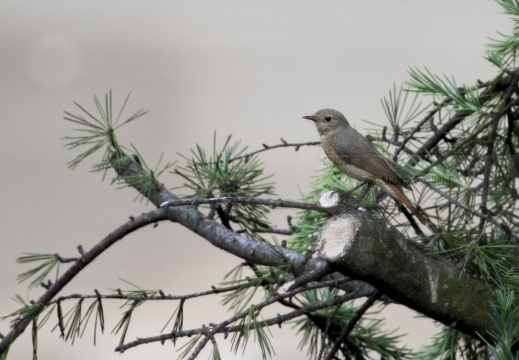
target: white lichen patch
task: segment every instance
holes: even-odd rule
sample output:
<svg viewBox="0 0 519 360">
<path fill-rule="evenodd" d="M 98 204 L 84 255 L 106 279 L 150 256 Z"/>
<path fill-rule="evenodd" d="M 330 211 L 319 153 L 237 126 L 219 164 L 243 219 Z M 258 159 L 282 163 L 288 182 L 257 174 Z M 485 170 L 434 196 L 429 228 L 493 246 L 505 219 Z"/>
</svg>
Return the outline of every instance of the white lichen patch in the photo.
<svg viewBox="0 0 519 360">
<path fill-rule="evenodd" d="M 325 191 L 327 192 L 322 193 L 319 198 L 317 202 L 318 205 L 322 207 L 329 208 L 333 207 L 338 205 L 340 201 L 340 197 L 338 193 L 334 191 Z"/>
</svg>

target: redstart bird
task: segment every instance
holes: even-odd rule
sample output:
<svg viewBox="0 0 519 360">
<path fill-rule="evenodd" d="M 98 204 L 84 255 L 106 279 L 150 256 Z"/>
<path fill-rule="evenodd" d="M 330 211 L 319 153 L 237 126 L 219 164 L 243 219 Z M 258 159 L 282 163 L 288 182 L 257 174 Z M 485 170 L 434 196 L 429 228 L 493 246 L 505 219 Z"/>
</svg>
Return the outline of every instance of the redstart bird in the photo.
<svg viewBox="0 0 519 360">
<path fill-rule="evenodd" d="M 353 128 L 352 128 L 343 114 L 333 109 L 318 110 L 313 116 L 304 116 L 303 118 L 314 121 L 320 134 L 322 146 L 328 158 L 346 175 L 370 185 L 374 183 L 389 195 L 404 205 L 422 224 L 426 224 L 425 220 L 403 192 L 403 188 L 413 190 L 404 180 L 397 175 L 382 155 L 370 141 Z"/>
</svg>

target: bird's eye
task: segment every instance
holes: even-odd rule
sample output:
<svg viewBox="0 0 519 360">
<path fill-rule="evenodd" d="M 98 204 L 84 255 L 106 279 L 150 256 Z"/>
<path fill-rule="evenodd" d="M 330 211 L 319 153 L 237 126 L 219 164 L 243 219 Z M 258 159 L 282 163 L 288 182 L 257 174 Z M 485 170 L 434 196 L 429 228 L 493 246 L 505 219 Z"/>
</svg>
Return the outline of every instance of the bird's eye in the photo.
<svg viewBox="0 0 519 360">
<path fill-rule="evenodd" d="M 330 122 L 332 119 L 332 117 L 330 116 L 325 116 L 325 120 L 326 122 Z"/>
</svg>

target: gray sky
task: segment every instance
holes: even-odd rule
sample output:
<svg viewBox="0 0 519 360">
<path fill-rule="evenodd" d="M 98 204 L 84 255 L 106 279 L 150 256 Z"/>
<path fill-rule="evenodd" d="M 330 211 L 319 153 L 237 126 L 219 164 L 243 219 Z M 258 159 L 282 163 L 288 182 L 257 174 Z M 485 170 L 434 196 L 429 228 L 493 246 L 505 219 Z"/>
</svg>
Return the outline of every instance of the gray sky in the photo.
<svg viewBox="0 0 519 360">
<path fill-rule="evenodd" d="M 496 31 L 509 32 L 512 24 L 493 0 L 380 1 L 205 1 L 22 1 L 3 0 L 0 8 L 0 164 L 3 170 L 1 193 L 2 245 L 0 252 L 0 316 L 15 310 L 17 305 L 10 297 L 16 293 L 33 300 L 41 295 L 41 289 L 27 290 L 27 284 L 16 284 L 16 275 L 29 268 L 14 262 L 22 252 L 58 253 L 64 256 L 76 256 L 79 243 L 87 250 L 129 217 L 150 209 L 145 203 L 134 202 L 135 192 L 129 189 L 117 190 L 98 174 L 90 174 L 91 161 L 71 172 L 65 164 L 78 153 L 66 151 L 60 138 L 71 133 L 71 125 L 62 120 L 64 111 L 75 111 L 73 100 L 94 111 L 92 95 L 102 96 L 112 88 L 115 108 L 119 107 L 128 92 L 132 92 L 127 114 L 144 107 L 150 113 L 123 131 L 119 140 L 137 147 L 150 165 L 154 165 L 162 152 L 168 161 L 180 160 L 177 151 L 185 155 L 197 143 L 210 150 L 215 129 L 221 145 L 228 133 L 254 151 L 264 144 L 278 144 L 280 138 L 293 142 L 318 140 L 316 127 L 300 118 L 327 106 L 342 111 L 361 133 L 367 133 L 364 120 L 385 123 L 380 100 L 394 86 L 407 80 L 409 67 L 426 67 L 436 74 L 453 75 L 460 84 L 490 79 L 497 71 L 482 58 L 489 37 L 496 37 Z M 183 294 L 208 289 L 241 261 L 217 249 L 175 224 L 162 224 L 157 228 L 138 231 L 114 246 L 64 289 L 63 294 L 102 292 L 118 287 L 128 288 L 121 278 L 145 288 L 162 288 L 166 293 Z M 279 197 L 298 200 L 320 166 L 321 148 L 269 151 L 262 156 L 267 174 L 274 174 Z M 113 351 L 119 339 L 109 333 L 119 320 L 118 303 L 107 304 L 107 334 L 99 338 L 97 348 L 92 345 L 92 331 L 72 346 L 50 331 L 55 319 L 43 329 L 39 341 L 41 359 L 122 359 Z M 426 321 L 411 318 L 415 315 L 393 306 L 385 311 L 391 329 L 398 327 L 412 347 L 427 343 L 433 327 Z M 177 304 L 168 304 L 154 310 L 149 304 L 140 311 L 127 339 L 157 335 Z M 186 328 L 223 320 L 230 314 L 218 310 L 218 298 L 206 304 L 196 300 L 186 306 Z M 293 330 L 286 326 L 281 331 L 273 328 L 276 359 L 301 357 Z M 151 345 L 126 352 L 123 359 L 146 359 L 152 351 L 155 359 L 169 359 L 174 355 L 171 346 Z M 30 355 L 30 330 L 12 346 L 10 359 L 27 359 Z M 180 180 L 169 174 L 160 179 L 169 187 L 178 185 Z M 258 359 L 257 347 L 252 343 L 244 358 Z M 272 217 L 282 227 L 289 210 Z M 229 351 L 229 342 L 219 339 L 223 354 Z M 8 333 L 8 322 L 2 321 L 0 332 Z"/>
</svg>

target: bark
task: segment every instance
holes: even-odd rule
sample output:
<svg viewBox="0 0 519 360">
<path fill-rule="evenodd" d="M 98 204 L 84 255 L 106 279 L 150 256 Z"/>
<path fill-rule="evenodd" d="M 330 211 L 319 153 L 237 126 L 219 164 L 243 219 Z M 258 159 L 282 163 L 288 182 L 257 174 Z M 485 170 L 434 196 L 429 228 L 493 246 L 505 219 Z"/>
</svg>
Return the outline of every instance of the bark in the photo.
<svg viewBox="0 0 519 360">
<path fill-rule="evenodd" d="M 323 227 L 319 237 L 319 251 L 322 257 L 329 262 L 333 269 L 353 278 L 368 282 L 394 300 L 462 332 L 477 338 L 477 333 L 484 334 L 493 330 L 490 316 L 493 294 L 488 285 L 459 271 L 447 260 L 438 259 L 427 255 L 376 213 L 363 213 L 356 210 L 345 214 L 333 216 Z"/>
</svg>

